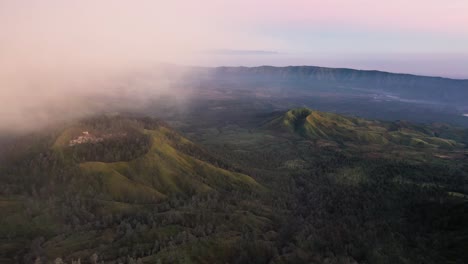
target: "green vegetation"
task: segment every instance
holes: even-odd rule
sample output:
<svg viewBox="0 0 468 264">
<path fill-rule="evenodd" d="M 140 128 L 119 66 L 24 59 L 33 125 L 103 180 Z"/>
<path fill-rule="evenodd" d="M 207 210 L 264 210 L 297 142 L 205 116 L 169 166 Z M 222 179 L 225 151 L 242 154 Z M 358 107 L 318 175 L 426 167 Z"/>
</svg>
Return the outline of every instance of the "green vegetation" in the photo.
<svg viewBox="0 0 468 264">
<path fill-rule="evenodd" d="M 275 127 L 284 127 L 306 138 L 328 140 L 344 144 L 349 143 L 354 144 L 379 145 L 377 146 L 397 145 L 417 147 L 448 149 L 463 148 L 464 144 L 458 142 L 455 140 L 463 141 L 463 137 L 457 136 L 457 132 L 454 128 L 450 134 L 446 131 L 441 132 L 440 128 L 427 126 L 423 127 L 402 122 L 390 122 L 372 121 L 360 118 L 342 116 L 337 114 L 315 111 L 305 108 L 290 110 L 285 114 L 272 120 L 266 126 Z"/>
<path fill-rule="evenodd" d="M 210 127 L 208 119 L 197 119 L 181 129 L 189 139 L 176 132 L 163 122 L 148 118 L 115 116 L 103 116 L 87 119 L 43 133 L 28 136 L 13 143 L 0 167 L 0 263 L 53 263 L 58 257 L 68 264 L 79 259 L 82 263 L 172 263 L 468 263 L 468 160 L 465 130 L 443 125 L 420 125 L 404 122 L 381 122 L 314 111 L 302 108 L 271 116 L 263 116 L 258 123 L 228 123 Z M 81 137 L 78 145 L 69 143 Z"/>
<path fill-rule="evenodd" d="M 189 221 L 193 217 L 198 217 L 199 221 L 213 214 L 210 202 L 226 195 L 232 196 L 236 203 L 244 200 L 243 196 L 255 197 L 268 191 L 249 176 L 221 168 L 226 165 L 212 157 L 205 151 L 156 120 L 104 116 L 85 120 L 76 125 L 63 128 L 61 133 L 50 132 L 46 135 L 38 136 L 38 143 L 47 138 L 57 138 L 39 146 L 35 152 L 31 152 L 29 147 L 15 150 L 19 153 L 4 162 L 1 181 L 3 198 L 0 203 L 3 215 L 1 220 L 2 256 L 25 256 L 19 261 L 28 263 L 39 257 L 45 260 L 68 256 L 68 260 L 81 258 L 83 260 L 93 253 L 84 249 L 99 245 L 102 236 L 122 244 L 116 248 L 132 244 L 138 236 L 123 237 L 117 233 L 117 227 L 122 225 L 127 229 L 133 230 L 132 224 L 136 215 L 142 214 L 146 226 L 151 225 L 144 239 L 152 252 L 155 239 L 161 237 L 165 225 L 180 226 L 180 221 Z M 226 207 L 219 211 L 213 220 L 227 219 L 224 212 L 233 206 L 224 201 Z M 75 145 L 69 145 L 75 138 L 80 137 L 84 130 L 89 140 Z M 113 244 L 108 244 L 108 259 L 121 254 L 113 252 Z M 30 249 L 30 243 L 15 243 L 19 241 L 29 241 L 40 244 L 40 249 Z M 204 206 L 187 207 L 187 201 Z M 171 241 L 173 236 L 159 238 Z M 251 215 L 251 221 L 255 222 L 256 215 Z M 206 224 L 214 225 L 210 219 Z M 164 243 L 156 248 L 168 246 Z M 255 207 L 254 203 L 245 207 Z"/>
</svg>

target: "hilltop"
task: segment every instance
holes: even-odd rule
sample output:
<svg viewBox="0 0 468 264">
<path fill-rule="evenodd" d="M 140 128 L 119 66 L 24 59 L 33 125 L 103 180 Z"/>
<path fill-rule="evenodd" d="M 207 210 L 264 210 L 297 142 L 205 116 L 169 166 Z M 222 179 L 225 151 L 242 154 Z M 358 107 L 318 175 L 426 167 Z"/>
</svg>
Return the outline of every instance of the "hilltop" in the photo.
<svg viewBox="0 0 468 264">
<path fill-rule="evenodd" d="M 424 148 L 446 149 L 448 150 L 460 148 L 464 148 L 468 140 L 468 134 L 465 130 L 452 127 L 445 125 L 420 125 L 402 121 L 387 122 L 347 116 L 331 113 L 316 111 L 306 108 L 299 108 L 290 110 L 268 122 L 266 127 L 285 129 L 296 134 L 309 139 L 322 140 L 328 140 L 344 144 L 377 145 L 384 146 L 395 145 Z"/>
<path fill-rule="evenodd" d="M 0 263 L 53 263 L 60 257 L 66 264 L 80 259 L 83 264 L 97 258 L 107 264 L 126 263 L 279 263 L 445 263 L 466 262 L 468 194 L 467 130 L 441 124 L 417 124 L 404 121 L 379 121 L 301 108 L 259 116 L 241 126 L 232 122 L 216 122 L 214 127 L 197 119 L 198 127 L 184 126 L 184 135 L 158 119 L 118 115 L 93 117 L 77 120 L 40 132 L 19 138 L 3 150 L 6 154 L 0 165 Z"/>
<path fill-rule="evenodd" d="M 131 241 L 121 237 L 118 226 L 136 215 L 148 214 L 143 223 L 151 225 L 148 221 L 163 221 L 162 231 L 155 231 L 145 239 L 152 241 L 148 250 L 152 251 L 155 237 L 164 240 L 163 233 L 172 231 L 171 227 L 164 232 L 163 226 L 170 225 L 192 215 L 206 214 L 212 199 L 221 199 L 226 205 L 226 209 L 231 208 L 229 200 L 236 197 L 236 202 L 241 202 L 244 198 L 265 193 L 266 189 L 252 178 L 239 172 L 211 155 L 205 150 L 174 131 L 163 122 L 154 119 L 122 116 L 101 116 L 85 119 L 39 135 L 26 137 L 15 143 L 1 169 L 0 207 L 2 214 L 0 233 L 1 237 L 14 237 L 14 240 L 3 240 L 0 247 L 1 255 L 5 257 L 22 252 L 26 264 L 38 257 L 50 261 L 57 257 L 86 258 L 94 253 L 85 249 L 99 245 L 104 238 L 124 244 Z M 114 247 L 109 243 L 101 252 L 103 259 L 115 257 Z M 29 243 L 23 244 L 19 242 L 42 239 L 40 250 L 30 249 Z M 178 201 L 187 199 L 198 205 L 200 212 L 193 212 L 187 201 L 183 207 Z M 163 212 L 175 207 L 179 208 L 164 216 Z M 243 222 L 236 217 L 237 213 L 232 211 L 232 218 Z M 213 217 L 206 222 L 218 221 L 218 217 Z M 224 217 L 223 209 L 218 211 L 219 217 Z M 252 215 L 247 218 L 255 221 L 256 217 Z M 222 199 L 228 194 L 231 198 Z"/>
</svg>

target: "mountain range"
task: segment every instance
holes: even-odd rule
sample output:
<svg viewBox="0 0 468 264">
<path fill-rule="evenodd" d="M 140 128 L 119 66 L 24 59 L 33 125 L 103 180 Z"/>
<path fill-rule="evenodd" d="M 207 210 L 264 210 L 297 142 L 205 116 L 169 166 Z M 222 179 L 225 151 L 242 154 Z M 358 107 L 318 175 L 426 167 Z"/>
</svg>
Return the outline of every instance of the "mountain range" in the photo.
<svg viewBox="0 0 468 264">
<path fill-rule="evenodd" d="M 295 91 L 299 90 L 337 92 L 348 93 L 381 93 L 393 96 L 397 96 L 403 99 L 411 100 L 426 101 L 436 103 L 465 105 L 468 97 L 468 80 L 462 80 L 437 77 L 422 76 L 407 74 L 392 73 L 379 71 L 361 70 L 341 68 L 330 68 L 311 66 L 292 66 L 284 67 L 261 66 L 257 67 L 229 67 L 207 68 L 199 68 L 196 74 L 204 73 L 215 79 L 235 82 L 245 84 L 238 87 L 243 87 L 254 84 L 261 86 L 267 84 Z"/>
</svg>

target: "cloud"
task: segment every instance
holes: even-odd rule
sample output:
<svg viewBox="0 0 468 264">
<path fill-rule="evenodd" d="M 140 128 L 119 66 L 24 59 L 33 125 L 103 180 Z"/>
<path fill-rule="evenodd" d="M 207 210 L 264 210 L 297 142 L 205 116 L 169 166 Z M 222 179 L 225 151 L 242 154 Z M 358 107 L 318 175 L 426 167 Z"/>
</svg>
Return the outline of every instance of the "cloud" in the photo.
<svg viewBox="0 0 468 264">
<path fill-rule="evenodd" d="M 169 93 L 181 97 L 188 93 L 170 85 L 166 76 L 156 73 L 151 77 L 138 75 L 142 72 L 161 71 L 161 63 L 175 63 L 185 65 L 210 65 L 213 61 L 212 56 L 201 51 L 217 49 L 258 49 L 269 48 L 269 40 L 255 37 L 245 32 L 240 25 L 241 17 L 235 19 L 227 14 L 229 5 L 220 1 L 208 0 L 204 4 L 197 1 L 105 0 L 96 1 L 90 0 L 71 1 L 67 0 L 0 0 L 0 130 L 27 129 L 78 113 L 88 113 L 105 107 L 91 99 L 96 98 L 110 98 L 115 102 L 115 98 L 124 95 L 126 103 L 135 98 L 148 99 L 149 95 L 156 96 Z M 136 82 L 128 82 L 135 79 L 132 73 L 142 77 Z M 182 76 L 186 73 L 171 73 Z"/>
<path fill-rule="evenodd" d="M 103 0 L 2 0 L 0 6 L 0 129 L 27 127 L 46 123 L 65 113 L 90 112 L 103 106 L 89 98 L 143 97 L 150 92 L 154 95 L 170 92 L 176 94 L 183 93 L 175 88 L 162 75 L 140 78 L 138 82 L 129 82 L 130 76 L 148 69 L 161 70 L 154 67 L 163 61 L 187 65 L 218 65 L 222 63 L 232 64 L 232 59 L 242 55 L 242 61 L 236 60 L 235 64 L 262 64 L 271 60 L 285 60 L 289 51 L 305 46 L 317 53 L 323 52 L 323 47 L 312 45 L 300 38 L 293 41 L 304 43 L 295 45 L 285 34 L 269 34 L 261 30 L 265 28 L 275 28 L 279 25 L 292 25 L 285 28 L 339 28 L 343 27 L 379 29 L 384 35 L 388 31 L 421 31 L 433 33 L 435 38 L 449 34 L 466 37 L 468 33 L 468 2 L 461 0 L 444 1 L 426 0 L 405 1 L 337 0 L 324 1 L 312 0 L 284 0 L 228 1 L 208 0 L 201 1 Z M 339 35 L 336 42 L 347 44 L 347 36 Z M 452 36 L 450 43 L 441 45 L 449 50 L 457 38 Z M 381 42 L 376 41 L 374 46 L 378 47 Z M 207 50 L 216 51 L 208 55 Z M 295 64 L 296 60 L 287 63 Z"/>
<path fill-rule="evenodd" d="M 0 1 L 0 130 L 28 129 L 71 116 L 84 114 L 105 108 L 99 101 L 103 99 L 115 102 L 118 97 L 123 100 L 112 105 L 134 105 L 134 98 L 146 99 L 169 93 L 181 97 L 188 92 L 172 87 L 167 77 L 167 70 L 160 67 L 161 63 L 197 64 L 201 59 L 206 65 L 210 60 L 208 55 L 200 56 L 199 51 L 221 47 L 229 47 L 228 43 L 243 43 L 246 39 L 240 34 L 219 30 L 218 26 L 225 27 L 226 20 L 212 23 L 220 17 L 208 7 L 185 1 L 128 1 L 116 0 L 108 1 L 16 0 Z M 172 73 L 183 77 L 184 72 Z M 151 72 L 151 76 L 140 74 Z"/>
<path fill-rule="evenodd" d="M 205 53 L 211 54 L 224 55 L 276 55 L 281 53 L 276 51 L 262 50 L 244 50 L 226 49 L 217 49 L 213 50 L 210 50 Z"/>
</svg>

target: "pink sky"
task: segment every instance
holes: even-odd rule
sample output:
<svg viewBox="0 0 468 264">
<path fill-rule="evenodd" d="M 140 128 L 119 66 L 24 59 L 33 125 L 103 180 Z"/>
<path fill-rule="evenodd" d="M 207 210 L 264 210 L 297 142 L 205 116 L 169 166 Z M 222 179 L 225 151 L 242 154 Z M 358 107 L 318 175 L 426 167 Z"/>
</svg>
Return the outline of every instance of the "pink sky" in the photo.
<svg viewBox="0 0 468 264">
<path fill-rule="evenodd" d="M 146 68 L 160 62 L 205 66 L 238 65 L 254 66 L 259 65 L 307 65 L 369 69 L 464 78 L 468 78 L 468 0 L 320 0 L 170 0 L 0 0 L 0 123 L 12 127 L 31 122 L 44 123 L 49 117 L 49 112 L 31 114 L 32 109 L 41 109 L 45 106 L 61 105 L 55 111 L 74 111 L 72 104 L 79 108 L 78 98 L 98 92 L 104 92 L 113 76 Z M 151 91 L 167 91 L 162 82 L 151 83 Z M 28 122 L 24 122 L 25 115 L 29 117 Z"/>
<path fill-rule="evenodd" d="M 117 67 L 159 61 L 189 64 L 217 65 L 222 62 L 226 64 L 242 64 L 242 58 L 230 56 L 221 59 L 208 57 L 205 51 L 222 49 L 237 50 L 258 50 L 273 51 L 288 55 L 288 60 L 281 62 L 283 57 L 276 55 L 246 58 L 246 64 L 285 64 L 328 64 L 322 57 L 330 55 L 336 65 L 340 63 L 335 60 L 341 57 L 349 58 L 359 56 L 364 60 L 377 59 L 382 62 L 393 55 L 420 58 L 422 53 L 442 60 L 433 59 L 433 63 L 445 63 L 450 70 L 440 71 L 440 75 L 450 75 L 450 71 L 456 71 L 455 75 L 463 75 L 468 49 L 468 1 L 464 0 L 405 0 L 384 1 L 380 0 L 239 0 L 235 1 L 205 0 L 196 1 L 106 0 L 95 1 L 87 0 L 2 0 L 0 4 L 0 69 L 14 71 L 18 67 L 64 69 L 68 68 Z M 403 66 L 401 70 L 424 73 L 427 62 L 413 63 L 413 70 Z M 347 65 L 359 68 L 366 66 L 348 61 Z M 393 70 L 398 71 L 398 65 L 394 64 Z M 428 70 L 428 74 L 438 74 Z M 379 64 L 373 63 L 377 69 Z"/>
<path fill-rule="evenodd" d="M 238 1 L 226 5 L 226 9 L 231 10 L 230 15 L 234 18 L 238 16 L 244 18 L 251 23 L 304 23 L 311 26 L 315 24 L 322 26 L 347 26 L 360 27 L 384 30 L 421 31 L 439 33 L 468 34 L 468 1 L 460 0 L 441 1 L 437 0 L 396 0 L 390 1 L 368 0 L 329 0 L 325 1 L 309 0 L 271 1 L 260 0 L 258 1 Z"/>
</svg>

